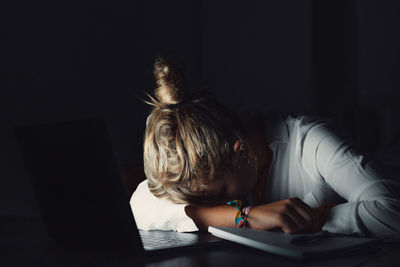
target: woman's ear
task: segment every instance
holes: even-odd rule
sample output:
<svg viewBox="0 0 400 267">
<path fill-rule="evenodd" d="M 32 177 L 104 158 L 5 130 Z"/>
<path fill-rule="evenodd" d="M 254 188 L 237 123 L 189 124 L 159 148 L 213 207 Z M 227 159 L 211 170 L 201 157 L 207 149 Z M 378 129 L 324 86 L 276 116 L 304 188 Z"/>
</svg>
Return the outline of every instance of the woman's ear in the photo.
<svg viewBox="0 0 400 267">
<path fill-rule="evenodd" d="M 233 149 L 235 153 L 239 150 L 241 144 L 240 140 L 236 140 L 234 144 Z"/>
</svg>

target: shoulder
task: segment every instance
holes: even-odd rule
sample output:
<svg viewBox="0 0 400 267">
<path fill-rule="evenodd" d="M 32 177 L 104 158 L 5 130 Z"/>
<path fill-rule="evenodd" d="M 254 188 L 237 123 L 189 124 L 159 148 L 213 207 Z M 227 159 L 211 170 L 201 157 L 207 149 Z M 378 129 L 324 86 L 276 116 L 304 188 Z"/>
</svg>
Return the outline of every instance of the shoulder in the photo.
<svg viewBox="0 0 400 267">
<path fill-rule="evenodd" d="M 319 143 L 323 139 L 328 140 L 347 141 L 352 142 L 352 139 L 348 132 L 347 132 L 338 125 L 335 120 L 328 118 L 316 115 L 288 115 L 285 121 L 290 129 L 290 134 L 299 141 L 301 145 L 305 145 L 305 142 L 309 144 L 315 144 Z"/>
<path fill-rule="evenodd" d="M 285 114 L 270 110 L 263 111 L 253 110 L 247 114 L 251 114 L 257 121 L 263 123 L 269 143 L 289 143 L 294 144 L 296 141 L 303 145 L 306 138 L 310 141 L 311 139 L 315 141 L 328 136 L 335 136 L 348 137 L 337 125 L 335 121 L 329 118 L 310 114 L 295 114 L 293 113 Z M 251 116 L 247 116 L 248 119 Z"/>
<path fill-rule="evenodd" d="M 289 115 L 286 119 L 290 134 L 290 144 L 296 147 L 296 150 L 301 158 L 306 158 L 310 159 L 315 158 L 316 153 L 319 151 L 334 151 L 339 147 L 344 145 L 348 146 L 353 145 L 353 141 L 349 134 L 339 127 L 339 126 L 334 120 L 316 115 L 299 115 L 295 116 Z"/>
<path fill-rule="evenodd" d="M 295 115 L 291 114 L 287 116 L 285 120 L 288 125 L 293 125 L 293 130 L 295 130 L 299 131 L 300 135 L 300 136 L 304 137 L 310 130 L 316 130 L 317 128 L 325 126 L 326 127 L 333 127 L 335 124 L 334 120 L 316 115 L 305 115 L 303 114 L 299 115 Z"/>
<path fill-rule="evenodd" d="M 280 141 L 286 143 L 294 144 L 298 142 L 302 142 L 303 139 L 311 133 L 317 133 L 317 135 L 321 137 L 323 134 L 321 131 L 322 129 L 333 128 L 336 123 L 331 119 L 325 118 L 317 115 L 297 114 L 282 114 L 275 112 L 271 112 L 266 116 L 267 120 L 267 130 L 272 141 Z"/>
<path fill-rule="evenodd" d="M 315 115 L 302 115 L 288 115 L 285 120 L 289 130 L 290 134 L 288 143 L 292 154 L 292 159 L 296 159 L 299 165 L 306 174 L 309 177 L 316 181 L 324 181 L 323 177 L 317 165 L 317 156 L 321 155 L 320 151 L 335 151 L 344 142 L 344 138 L 339 132 L 339 130 L 334 120 Z"/>
</svg>

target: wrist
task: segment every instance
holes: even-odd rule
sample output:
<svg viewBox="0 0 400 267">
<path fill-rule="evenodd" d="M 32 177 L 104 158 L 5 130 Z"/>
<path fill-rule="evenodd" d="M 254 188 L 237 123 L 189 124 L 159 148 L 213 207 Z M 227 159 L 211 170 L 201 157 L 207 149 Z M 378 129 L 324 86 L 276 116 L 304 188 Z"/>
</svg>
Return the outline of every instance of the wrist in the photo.
<svg viewBox="0 0 400 267">
<path fill-rule="evenodd" d="M 247 227 L 250 228 L 257 229 L 261 229 L 259 226 L 260 223 L 259 222 L 260 216 L 257 215 L 260 213 L 259 208 L 259 206 L 253 206 L 247 217 Z"/>
</svg>

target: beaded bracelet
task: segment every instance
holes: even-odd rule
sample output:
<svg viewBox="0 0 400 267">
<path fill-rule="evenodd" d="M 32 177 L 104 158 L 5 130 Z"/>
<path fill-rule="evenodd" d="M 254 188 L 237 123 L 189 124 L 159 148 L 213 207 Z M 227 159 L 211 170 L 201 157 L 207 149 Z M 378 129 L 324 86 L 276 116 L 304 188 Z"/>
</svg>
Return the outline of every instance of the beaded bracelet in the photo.
<svg viewBox="0 0 400 267">
<path fill-rule="evenodd" d="M 248 226 L 248 216 L 250 212 L 250 211 L 252 208 L 252 206 L 247 206 L 242 209 L 242 219 L 239 224 L 238 227 L 245 228 L 249 227 Z"/>
<path fill-rule="evenodd" d="M 252 206 L 247 206 L 242 209 L 242 201 L 240 200 L 235 200 L 227 202 L 228 205 L 235 205 L 237 210 L 235 217 L 235 223 L 236 227 L 240 228 L 244 228 L 247 227 L 248 222 L 247 221 L 248 216 Z"/>
</svg>

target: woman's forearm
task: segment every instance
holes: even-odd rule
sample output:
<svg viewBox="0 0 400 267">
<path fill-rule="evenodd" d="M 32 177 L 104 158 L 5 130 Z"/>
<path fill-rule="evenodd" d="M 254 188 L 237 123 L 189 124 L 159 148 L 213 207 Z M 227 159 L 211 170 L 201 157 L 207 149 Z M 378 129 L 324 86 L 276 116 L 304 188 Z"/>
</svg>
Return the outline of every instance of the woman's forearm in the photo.
<svg viewBox="0 0 400 267">
<path fill-rule="evenodd" d="M 201 206 L 187 205 L 185 209 L 186 214 L 192 219 L 200 231 L 207 231 L 208 226 L 226 226 L 231 227 L 235 226 L 235 220 L 236 208 L 233 206 L 224 205 L 214 206 Z"/>
<path fill-rule="evenodd" d="M 254 206 L 250 211 L 248 215 L 248 227 L 261 230 L 276 230 L 276 227 L 286 233 L 312 232 L 319 231 L 318 218 L 318 211 L 313 209 L 296 197 L 266 204 Z M 236 207 L 227 205 L 213 206 L 201 206 L 189 205 L 184 208 L 186 213 L 194 222 L 200 231 L 207 231 L 208 226 L 226 226 L 231 227 L 235 226 Z M 320 210 L 321 213 L 329 210 L 324 208 Z"/>
</svg>

